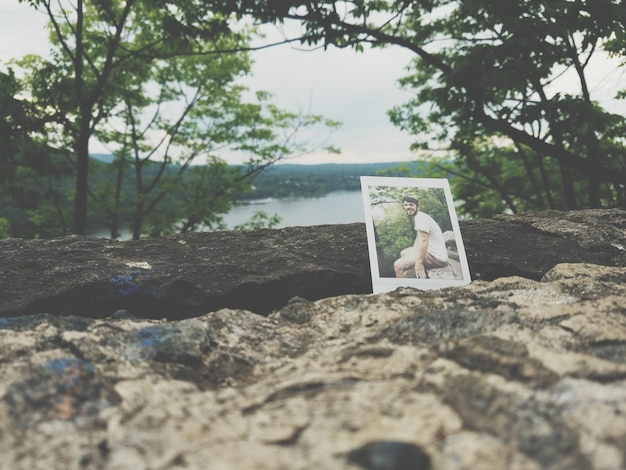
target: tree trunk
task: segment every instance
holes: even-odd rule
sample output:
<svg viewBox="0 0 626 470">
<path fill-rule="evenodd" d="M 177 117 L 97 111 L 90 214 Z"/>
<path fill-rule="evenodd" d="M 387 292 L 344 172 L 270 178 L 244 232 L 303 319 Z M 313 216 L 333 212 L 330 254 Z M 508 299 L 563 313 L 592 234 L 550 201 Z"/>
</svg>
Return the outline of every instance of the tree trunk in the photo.
<svg viewBox="0 0 626 470">
<path fill-rule="evenodd" d="M 531 164 L 529 160 L 528 156 L 522 147 L 518 142 L 515 142 L 518 154 L 522 160 L 527 176 L 535 194 L 537 207 L 542 210 L 546 208 L 543 196 L 542 197 L 541 187 L 535 175 L 535 169 Z"/>
<path fill-rule="evenodd" d="M 77 166 L 75 203 L 72 233 L 82 235 L 86 234 L 87 220 L 88 180 L 89 172 L 89 153 L 88 149 L 89 137 L 89 131 L 81 128 L 76 150 Z"/>
<path fill-rule="evenodd" d="M 133 220 L 132 233 L 132 240 L 139 240 L 141 236 L 141 231 L 143 223 L 143 219 L 144 211 L 143 203 L 138 203 L 135 209 L 135 212 Z"/>
<path fill-rule="evenodd" d="M 119 223 L 120 213 L 119 215 L 120 208 L 121 190 L 123 175 L 124 166 L 120 166 L 117 173 L 115 194 L 114 199 L 114 204 L 113 211 L 111 219 L 111 225 L 110 232 L 112 239 L 117 239 L 119 236 Z"/>
<path fill-rule="evenodd" d="M 578 209 L 578 207 L 573 181 L 574 181 L 572 169 L 562 161 L 559 161 L 558 164 L 559 164 L 561 180 L 565 202 L 566 208 L 568 210 L 574 210 Z"/>
</svg>

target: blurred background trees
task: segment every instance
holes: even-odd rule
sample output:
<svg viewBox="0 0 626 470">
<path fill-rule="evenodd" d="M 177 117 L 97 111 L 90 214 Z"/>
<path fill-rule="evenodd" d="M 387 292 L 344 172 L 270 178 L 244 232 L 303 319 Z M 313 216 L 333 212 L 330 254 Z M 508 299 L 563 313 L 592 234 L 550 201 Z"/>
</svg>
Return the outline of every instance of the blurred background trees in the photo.
<svg viewBox="0 0 626 470">
<path fill-rule="evenodd" d="M 308 44 L 356 48 L 397 46 L 411 51 L 416 55 L 400 85 L 413 93 L 413 99 L 389 112 L 392 122 L 416 136 L 414 150 L 432 163 L 431 171 L 417 176 L 449 176 L 461 213 L 471 216 L 492 215 L 505 210 L 515 212 L 528 210 L 626 206 L 626 175 L 625 120 L 623 112 L 608 109 L 594 97 L 596 90 L 592 85 L 594 67 L 609 56 L 619 59 L 622 66 L 626 42 L 626 6 L 621 0 L 522 0 L 515 2 L 488 0 L 369 1 L 365 0 L 296 2 L 235 2 L 221 9 L 243 17 L 250 15 L 264 22 L 298 21 L 303 25 L 301 41 Z M 609 98 L 623 99 L 626 95 L 622 92 Z"/>
<path fill-rule="evenodd" d="M 227 213 L 239 194 L 249 191 L 251 179 L 263 169 L 293 154 L 306 151 L 316 145 L 307 132 L 314 128 L 334 129 L 339 124 L 319 116 L 288 112 L 275 107 L 265 92 L 254 93 L 241 85 L 239 79 L 250 73 L 249 42 L 255 30 L 240 23 L 229 25 L 228 17 L 213 11 L 198 0 L 167 1 L 163 0 L 82 0 L 76 1 L 28 0 L 31 6 L 48 14 L 51 46 L 49 58 L 26 56 L 3 71 L 13 87 L 1 96 L 13 106 L 8 110 L 10 125 L 17 127 L 6 134 L 12 144 L 2 164 L 24 192 L 30 184 L 45 196 L 45 202 L 32 200 L 31 235 L 46 236 L 87 232 L 89 220 L 108 219 L 112 237 L 117 237 L 120 220 L 130 217 L 133 239 L 145 234 L 155 236 L 173 232 L 220 226 L 220 214 Z M 110 149 L 117 172 L 116 180 L 97 181 L 97 174 L 89 174 L 93 165 L 89 150 L 96 140 Z M 67 171 L 75 176 L 74 188 L 52 186 L 54 177 L 67 175 Z M 241 154 L 242 165 L 226 165 L 222 153 Z M 3 197 L 21 197 L 18 189 L 3 185 Z M 68 211 L 67 202 L 73 200 L 73 208 Z"/>
<path fill-rule="evenodd" d="M 381 0 L 260 2 L 203 0 L 17 0 L 47 12 L 50 22 L 51 53 L 48 58 L 28 57 L 1 70 L 3 108 L 1 198 L 10 199 L 28 214 L 28 234 L 41 236 L 86 232 L 90 217 L 105 219 L 115 237 L 122 221 L 130 220 L 134 237 L 220 226 L 221 216 L 263 168 L 312 145 L 300 137 L 316 126 L 337 127 L 332 121 L 276 109 L 267 95 L 242 88 L 237 79 L 250 73 L 250 46 L 257 24 L 291 22 L 301 25 L 300 36 L 286 39 L 314 46 L 365 49 L 372 47 L 401 47 L 416 54 L 400 83 L 413 97 L 388 112 L 394 124 L 414 135 L 416 156 L 430 166 L 414 176 L 448 177 L 462 216 L 488 216 L 505 211 L 626 207 L 626 118 L 614 101 L 626 98 L 626 91 L 604 97 L 594 69 L 610 57 L 623 63 L 626 47 L 626 5 L 619 0 L 521 0 L 513 3 L 500 0 Z M 96 140 L 109 146 L 118 177 L 100 181 L 88 147 Z M 225 150 L 246 154 L 243 166 L 225 165 Z M 76 179 L 71 189 L 66 184 L 68 173 Z"/>
</svg>

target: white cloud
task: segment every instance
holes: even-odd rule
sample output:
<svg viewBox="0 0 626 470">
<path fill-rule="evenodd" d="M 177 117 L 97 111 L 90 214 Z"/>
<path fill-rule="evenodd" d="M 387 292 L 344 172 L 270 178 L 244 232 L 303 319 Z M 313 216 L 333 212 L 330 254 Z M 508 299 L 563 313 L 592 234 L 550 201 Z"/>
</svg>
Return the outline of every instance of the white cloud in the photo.
<svg viewBox="0 0 626 470">
<path fill-rule="evenodd" d="M 48 49 L 48 31 L 45 26 L 46 24 L 47 16 L 42 13 L 35 10 L 26 4 L 21 4 L 14 0 L 4 0 L 0 5 L 0 60 L 4 61 L 9 59 L 18 58 L 31 53 L 43 55 L 47 53 Z"/>
</svg>

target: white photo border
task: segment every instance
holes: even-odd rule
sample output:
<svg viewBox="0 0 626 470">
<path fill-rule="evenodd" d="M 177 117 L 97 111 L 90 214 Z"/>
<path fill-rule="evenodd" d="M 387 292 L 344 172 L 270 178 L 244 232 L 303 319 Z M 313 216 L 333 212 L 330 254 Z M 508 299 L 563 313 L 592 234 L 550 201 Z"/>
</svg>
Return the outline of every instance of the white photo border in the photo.
<svg viewBox="0 0 626 470">
<path fill-rule="evenodd" d="M 471 283 L 469 267 L 458 221 L 448 180 L 444 178 L 379 177 L 375 176 L 361 176 L 360 178 L 365 218 L 373 290 L 374 294 L 392 291 L 399 287 L 411 287 L 423 290 L 437 289 L 448 287 L 459 287 Z M 462 279 L 429 279 L 380 277 L 378 254 L 375 237 L 374 220 L 371 208 L 370 191 L 371 187 L 395 187 L 411 189 L 419 189 L 440 188 L 444 191 L 447 208 L 449 212 L 450 220 L 457 247 L 462 275 Z"/>
</svg>

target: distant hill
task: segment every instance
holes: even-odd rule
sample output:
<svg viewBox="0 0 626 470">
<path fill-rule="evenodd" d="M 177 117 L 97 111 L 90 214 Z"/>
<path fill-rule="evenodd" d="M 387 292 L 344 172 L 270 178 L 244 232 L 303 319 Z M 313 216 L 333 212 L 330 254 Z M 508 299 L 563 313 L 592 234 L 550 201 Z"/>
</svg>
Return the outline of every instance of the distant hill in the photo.
<svg viewBox="0 0 626 470">
<path fill-rule="evenodd" d="M 419 169 L 420 164 L 413 162 L 377 162 L 373 163 L 324 163 L 312 165 L 308 165 L 293 163 L 283 163 L 272 166 L 262 172 L 253 179 L 253 190 L 243 198 L 247 199 L 309 197 L 319 197 L 333 191 L 348 190 L 360 190 L 360 176 L 375 176 L 384 172 L 384 176 L 402 176 L 407 174 L 398 168 L 402 166 L 409 169 L 411 174 L 415 174 Z M 91 154 L 91 158 L 105 166 L 112 163 L 116 157 L 110 154 Z"/>
<path fill-rule="evenodd" d="M 369 171 L 367 172 L 389 169 L 404 164 L 413 167 L 418 165 L 414 163 L 398 162 L 374 162 L 372 163 L 328 163 L 314 164 L 280 163 L 269 168 L 267 171 L 288 172 L 304 172 L 308 173 L 313 172 L 342 172 Z M 89 158 L 105 163 L 111 163 L 115 160 L 115 156 L 111 154 L 97 153 L 92 153 Z"/>
<path fill-rule="evenodd" d="M 115 159 L 114 155 L 110 154 L 105 154 L 98 153 L 94 154 L 90 154 L 90 158 L 97 160 L 104 163 L 112 163 Z"/>
<path fill-rule="evenodd" d="M 419 163 L 326 163 L 314 165 L 287 163 L 273 166 L 260 173 L 251 182 L 252 190 L 238 197 L 242 202 L 261 199 L 318 198 L 335 191 L 360 191 L 360 176 L 371 176 L 380 175 L 383 171 L 385 176 L 402 176 L 408 173 L 397 168 L 403 166 L 413 175 L 419 174 Z M 45 188 L 25 187 L 23 192 L 28 198 L 22 197 L 18 203 L 7 194 L 0 193 L 0 218 L 6 218 L 11 222 L 11 235 L 29 238 L 40 234 L 41 228 L 34 227 L 30 211 L 45 202 Z M 106 188 L 114 188 L 118 181 L 118 169 L 111 164 L 116 159 L 112 154 L 91 154 L 89 178 L 89 187 L 95 191 Z M 122 199 L 120 204 L 121 224 L 128 226 L 133 207 L 133 196 L 136 192 L 135 183 L 135 176 L 132 168 L 125 168 L 122 180 Z M 91 226 L 108 226 L 108 217 L 97 204 L 89 204 L 88 209 L 88 221 Z M 54 181 L 54 191 L 59 194 L 69 194 L 74 190 L 75 180 L 71 175 Z M 188 186 L 183 183 L 179 187 L 169 189 L 166 195 L 165 207 L 176 207 L 166 202 L 187 197 Z M 149 181 L 160 171 L 159 164 L 144 167 L 144 180 Z M 72 209 L 71 202 L 68 198 L 61 209 L 69 213 Z M 165 174 L 177 172 L 178 167 L 172 165 L 164 170 Z"/>
<path fill-rule="evenodd" d="M 410 170 L 411 175 L 418 171 L 420 163 L 407 163 L 393 162 L 391 163 L 328 163 L 313 165 L 289 164 L 274 165 L 258 175 L 253 181 L 254 190 L 245 199 L 260 198 L 320 197 L 333 191 L 348 190 L 360 190 L 360 176 L 376 176 L 384 172 L 384 176 L 403 176 L 407 174 L 398 168 L 402 165 Z"/>
</svg>

